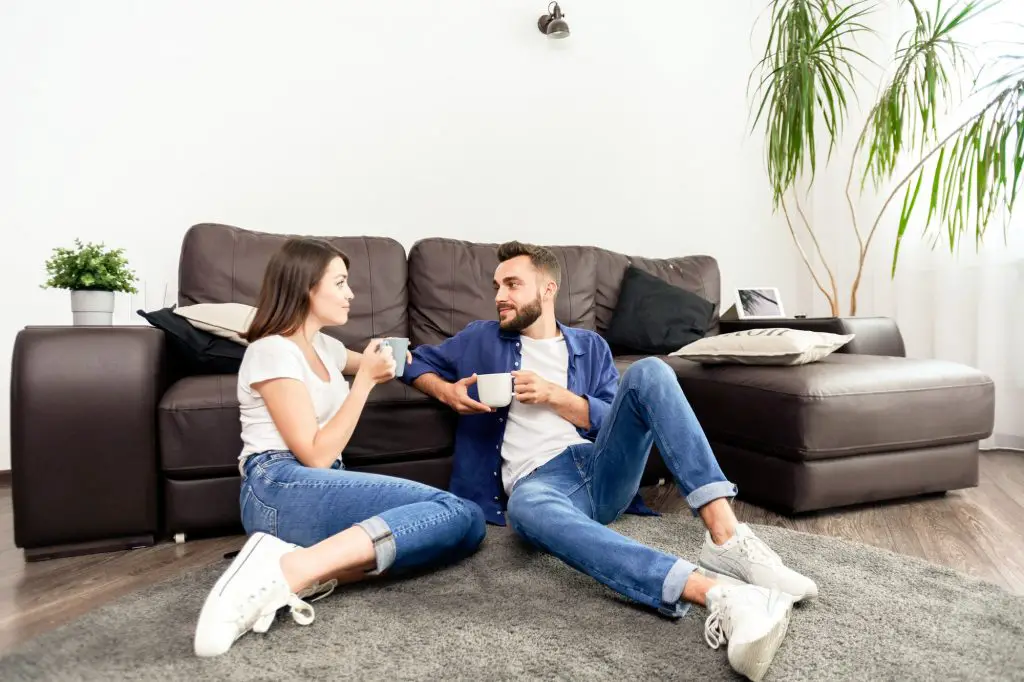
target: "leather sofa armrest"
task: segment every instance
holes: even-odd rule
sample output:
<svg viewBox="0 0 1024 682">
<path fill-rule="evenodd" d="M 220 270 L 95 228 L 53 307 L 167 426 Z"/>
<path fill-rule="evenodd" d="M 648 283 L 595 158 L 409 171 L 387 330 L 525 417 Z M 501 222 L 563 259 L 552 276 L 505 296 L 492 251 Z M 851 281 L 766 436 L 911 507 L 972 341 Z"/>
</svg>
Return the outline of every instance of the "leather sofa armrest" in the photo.
<svg viewBox="0 0 1024 682">
<path fill-rule="evenodd" d="M 854 334 L 855 338 L 836 352 L 866 355 L 875 355 L 905 357 L 906 353 L 903 338 L 896 323 L 892 318 L 882 317 L 825 317 L 823 318 L 798 318 L 743 320 L 720 320 L 720 333 L 727 333 L 746 329 L 769 328 L 788 328 L 838 334 Z"/>
<path fill-rule="evenodd" d="M 11 387 L 11 422 L 12 486 L 15 545 L 24 548 L 28 560 L 154 544 L 158 527 L 157 484 L 158 456 L 157 405 L 165 385 L 165 333 L 152 327 L 64 327 L 25 327 L 16 337 L 12 362 Z"/>
</svg>

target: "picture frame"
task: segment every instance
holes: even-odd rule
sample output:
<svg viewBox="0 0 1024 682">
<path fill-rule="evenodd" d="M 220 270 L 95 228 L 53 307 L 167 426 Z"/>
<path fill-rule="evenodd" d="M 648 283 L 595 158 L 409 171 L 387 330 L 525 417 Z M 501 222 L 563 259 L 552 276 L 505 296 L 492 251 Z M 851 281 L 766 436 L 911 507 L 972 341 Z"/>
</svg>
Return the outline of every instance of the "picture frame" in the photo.
<svg viewBox="0 0 1024 682">
<path fill-rule="evenodd" d="M 777 287 L 756 286 L 758 287 L 743 287 L 735 289 L 736 312 L 739 319 L 777 319 L 786 317 L 782 299 Z"/>
</svg>

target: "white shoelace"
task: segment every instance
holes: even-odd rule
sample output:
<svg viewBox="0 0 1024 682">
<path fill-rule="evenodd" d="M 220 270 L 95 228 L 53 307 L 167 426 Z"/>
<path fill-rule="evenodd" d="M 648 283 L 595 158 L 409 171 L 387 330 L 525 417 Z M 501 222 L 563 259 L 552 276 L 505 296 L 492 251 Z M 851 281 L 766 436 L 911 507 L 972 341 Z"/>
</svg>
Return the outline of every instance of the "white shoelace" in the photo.
<svg viewBox="0 0 1024 682">
<path fill-rule="evenodd" d="M 294 621 L 300 625 L 309 625 L 315 620 L 315 610 L 311 605 L 292 592 L 288 597 L 286 604 Z M 236 626 L 241 630 L 246 629 L 247 622 L 252 618 L 252 611 L 255 602 L 262 601 L 269 587 L 262 584 L 257 590 L 248 595 L 245 601 L 239 604 L 236 619 Z M 264 633 L 268 631 L 276 616 L 279 607 L 269 607 L 258 614 L 251 627 L 254 633 Z M 303 592 L 314 598 L 309 601 L 316 601 L 325 597 L 332 593 L 338 583 L 335 579 L 323 584 L 315 584 Z"/>
<path fill-rule="evenodd" d="M 717 649 L 728 640 L 726 632 L 728 628 L 727 614 L 723 604 L 716 603 L 711 609 L 708 617 L 705 622 L 704 636 L 707 643 L 713 649 Z"/>
<path fill-rule="evenodd" d="M 315 618 L 315 611 L 313 607 L 294 594 L 290 594 L 286 604 L 289 608 L 291 616 L 296 623 L 300 625 L 308 625 L 312 623 Z M 262 613 L 252 626 L 253 633 L 263 633 L 267 632 L 277 616 L 277 609 L 275 608 Z"/>
<path fill-rule="evenodd" d="M 332 579 L 324 583 L 315 583 L 311 586 L 306 588 L 298 593 L 299 597 L 311 603 L 324 598 L 332 594 L 338 583 L 337 579 Z"/>
<path fill-rule="evenodd" d="M 739 542 L 738 547 L 741 554 L 754 562 L 768 565 L 777 566 L 782 564 L 781 558 L 757 537 L 746 535 L 739 538 Z"/>
</svg>

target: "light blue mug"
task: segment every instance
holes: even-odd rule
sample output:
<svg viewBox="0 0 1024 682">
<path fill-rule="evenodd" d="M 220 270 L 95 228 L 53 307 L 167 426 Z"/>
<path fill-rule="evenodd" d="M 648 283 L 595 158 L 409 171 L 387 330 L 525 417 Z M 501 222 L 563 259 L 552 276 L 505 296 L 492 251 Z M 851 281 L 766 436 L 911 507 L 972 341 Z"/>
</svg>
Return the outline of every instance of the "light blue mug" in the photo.
<svg viewBox="0 0 1024 682">
<path fill-rule="evenodd" d="M 390 347 L 396 364 L 395 375 L 397 377 L 403 376 L 406 363 L 406 358 L 410 341 L 408 338 L 394 337 L 383 338 L 379 348 Z"/>
</svg>

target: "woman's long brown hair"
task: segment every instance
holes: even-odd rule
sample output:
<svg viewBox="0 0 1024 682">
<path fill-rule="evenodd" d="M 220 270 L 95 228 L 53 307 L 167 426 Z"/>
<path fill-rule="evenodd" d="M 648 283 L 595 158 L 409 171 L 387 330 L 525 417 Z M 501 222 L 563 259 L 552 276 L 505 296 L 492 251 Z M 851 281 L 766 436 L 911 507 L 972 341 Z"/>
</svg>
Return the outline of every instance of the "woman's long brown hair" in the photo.
<svg viewBox="0 0 1024 682">
<path fill-rule="evenodd" d="M 251 343 L 263 337 L 277 334 L 286 335 L 293 333 L 302 325 L 310 311 L 310 293 L 323 277 L 332 260 L 340 257 L 348 268 L 350 261 L 346 254 L 325 240 L 317 238 L 291 238 L 273 255 L 265 271 L 255 315 L 246 333 L 241 336 Z"/>
</svg>

